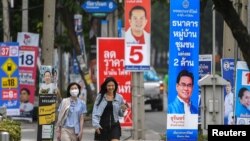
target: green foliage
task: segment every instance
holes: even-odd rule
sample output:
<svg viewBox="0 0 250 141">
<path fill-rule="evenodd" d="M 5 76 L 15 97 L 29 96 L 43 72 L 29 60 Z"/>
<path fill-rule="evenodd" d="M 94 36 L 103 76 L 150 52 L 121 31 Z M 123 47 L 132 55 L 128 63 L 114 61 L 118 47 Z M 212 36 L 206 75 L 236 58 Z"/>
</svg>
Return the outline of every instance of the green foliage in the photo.
<svg viewBox="0 0 250 141">
<path fill-rule="evenodd" d="M 3 131 L 5 131 L 9 133 L 10 135 L 10 141 L 20 141 L 21 139 L 21 124 L 20 122 L 9 119 L 2 119 L 4 120 L 0 121 L 0 132 Z"/>
</svg>

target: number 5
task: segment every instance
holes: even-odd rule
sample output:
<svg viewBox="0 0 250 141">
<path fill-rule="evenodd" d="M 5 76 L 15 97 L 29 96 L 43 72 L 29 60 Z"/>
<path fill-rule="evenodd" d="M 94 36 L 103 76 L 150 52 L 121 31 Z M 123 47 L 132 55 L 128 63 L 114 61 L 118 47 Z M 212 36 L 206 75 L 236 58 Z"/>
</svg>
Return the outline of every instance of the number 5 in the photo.
<svg viewBox="0 0 250 141">
<path fill-rule="evenodd" d="M 131 46 L 130 54 L 130 58 L 128 59 L 132 62 L 130 63 L 135 63 L 136 64 L 141 63 L 143 59 L 143 55 L 141 51 L 142 50 L 142 46 Z"/>
</svg>

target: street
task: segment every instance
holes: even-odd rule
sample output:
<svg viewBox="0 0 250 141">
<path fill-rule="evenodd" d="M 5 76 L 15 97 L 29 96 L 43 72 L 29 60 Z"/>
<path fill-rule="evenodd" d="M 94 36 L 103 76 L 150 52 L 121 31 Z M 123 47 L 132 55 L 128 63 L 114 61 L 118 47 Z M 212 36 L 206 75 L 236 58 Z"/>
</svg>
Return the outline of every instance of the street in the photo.
<svg viewBox="0 0 250 141">
<path fill-rule="evenodd" d="M 160 140 L 160 135 L 162 135 L 165 133 L 166 127 L 166 113 L 164 112 L 162 112 L 147 110 L 147 106 L 145 106 L 146 111 L 145 112 L 145 126 L 146 134 L 150 133 L 151 135 L 150 140 Z M 21 141 L 36 141 L 37 133 L 37 123 L 34 123 L 22 122 L 22 136 Z M 83 141 L 93 140 L 94 134 L 94 130 L 91 126 L 91 121 L 86 121 L 84 128 Z M 123 130 L 121 140 L 125 140 L 129 138 L 131 135 L 131 131 L 125 130 Z"/>
</svg>

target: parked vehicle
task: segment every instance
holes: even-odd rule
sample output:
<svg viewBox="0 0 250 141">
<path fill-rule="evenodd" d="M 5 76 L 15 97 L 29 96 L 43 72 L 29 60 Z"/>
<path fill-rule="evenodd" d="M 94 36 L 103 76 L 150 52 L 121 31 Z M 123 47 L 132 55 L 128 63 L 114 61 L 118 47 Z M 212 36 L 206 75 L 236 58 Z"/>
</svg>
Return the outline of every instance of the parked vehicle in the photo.
<svg viewBox="0 0 250 141">
<path fill-rule="evenodd" d="M 149 71 L 145 71 L 144 74 L 144 90 L 145 104 L 149 104 L 151 105 L 151 109 L 153 110 L 157 109 L 158 111 L 162 111 L 163 109 L 163 104 L 164 86 L 163 81 L 160 79 L 155 70 L 152 66 L 151 69 Z"/>
</svg>

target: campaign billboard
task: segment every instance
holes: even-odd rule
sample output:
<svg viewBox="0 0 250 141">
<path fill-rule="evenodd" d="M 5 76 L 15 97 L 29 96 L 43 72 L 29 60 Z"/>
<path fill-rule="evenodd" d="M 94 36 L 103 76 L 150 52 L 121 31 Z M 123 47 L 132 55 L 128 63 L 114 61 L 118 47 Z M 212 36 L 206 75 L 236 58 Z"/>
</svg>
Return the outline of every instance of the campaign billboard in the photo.
<svg viewBox="0 0 250 141">
<path fill-rule="evenodd" d="M 200 4 L 199 0 L 170 0 L 170 26 L 169 41 L 170 45 L 169 50 L 169 74 L 168 89 L 174 90 L 168 94 L 167 124 L 166 136 L 168 141 L 184 140 L 187 141 L 196 141 L 198 137 L 198 92 L 199 68 L 199 46 L 200 12 Z"/>
<path fill-rule="evenodd" d="M 132 78 L 132 74 L 128 71 L 125 70 L 124 65 L 124 39 L 122 38 L 98 38 L 97 41 L 97 83 L 98 93 L 99 91 L 100 85 L 104 82 L 105 78 L 109 76 L 112 76 L 117 80 L 118 84 L 118 90 L 117 92 L 122 95 L 125 100 L 125 101 L 129 106 L 128 110 L 126 110 L 125 115 L 125 116 L 120 118 L 121 127 L 132 128 L 132 93 L 131 88 Z"/>
<path fill-rule="evenodd" d="M 16 42 L 4 42 L 0 43 L 0 67 L 1 65 L 0 74 L 0 101 L 0 107 L 4 106 L 5 107 L 7 108 L 7 116 L 15 116 L 20 115 L 20 111 L 19 109 L 20 105 L 19 94 L 19 70 L 18 66 L 19 52 L 19 44 Z"/>
<path fill-rule="evenodd" d="M 125 69 L 131 71 L 140 71 L 149 70 L 150 68 L 150 51 L 151 45 L 150 41 L 151 25 L 151 0 L 138 1 L 132 0 L 126 0 L 125 3 Z"/>
<path fill-rule="evenodd" d="M 235 108 L 236 124 L 250 125 L 250 72 L 246 62 L 244 61 L 237 61 L 236 68 L 236 74 L 235 93 L 235 103 L 236 107 Z"/>
<path fill-rule="evenodd" d="M 222 76 L 225 80 L 229 82 L 229 84 L 225 86 L 224 87 L 224 124 L 226 125 L 235 124 L 234 116 L 235 98 L 235 82 L 234 78 L 235 74 L 235 59 L 233 58 L 222 58 L 221 61 L 221 72 Z"/>
</svg>

